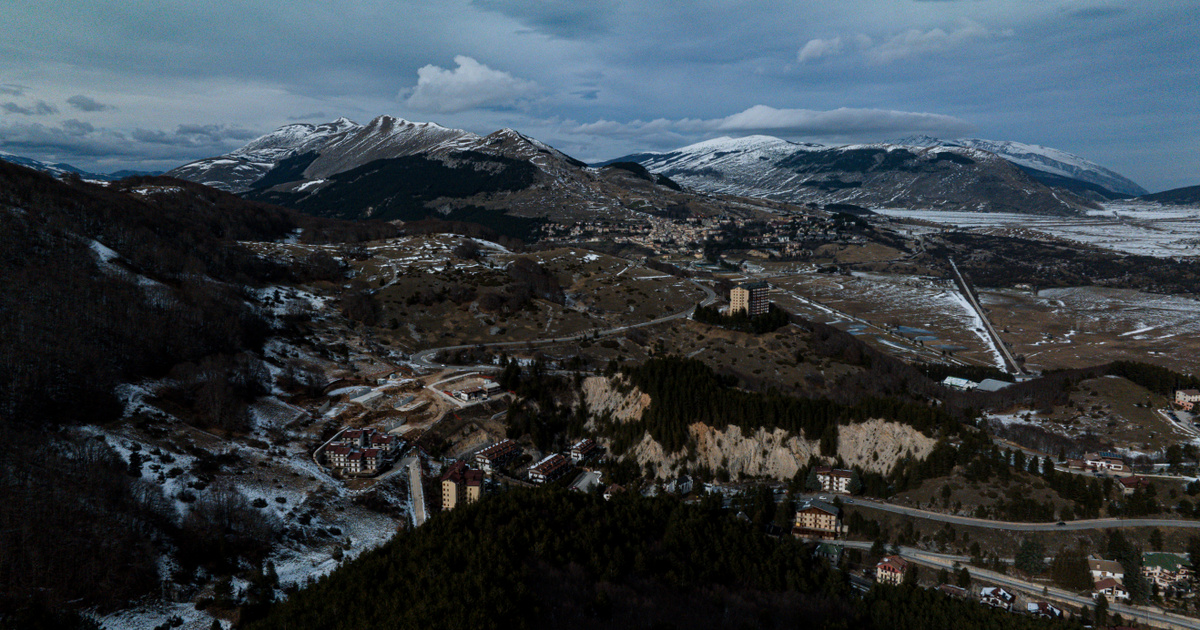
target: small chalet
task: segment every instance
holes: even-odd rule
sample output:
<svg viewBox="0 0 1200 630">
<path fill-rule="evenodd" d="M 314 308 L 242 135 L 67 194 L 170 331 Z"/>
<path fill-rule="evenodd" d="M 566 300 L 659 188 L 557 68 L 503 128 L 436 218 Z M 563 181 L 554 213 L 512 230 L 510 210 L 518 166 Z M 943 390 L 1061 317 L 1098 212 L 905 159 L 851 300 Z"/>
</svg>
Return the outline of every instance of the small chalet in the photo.
<svg viewBox="0 0 1200 630">
<path fill-rule="evenodd" d="M 893 555 L 884 557 L 876 566 L 875 575 L 876 582 L 884 584 L 899 585 L 903 582 L 904 574 L 908 567 L 908 562 L 899 556 Z"/>
<path fill-rule="evenodd" d="M 1150 484 L 1146 478 L 1133 475 L 1125 477 L 1121 477 L 1116 480 L 1121 487 L 1123 495 L 1128 496 L 1134 494 L 1135 490 L 1139 488 L 1146 489 Z"/>
<path fill-rule="evenodd" d="M 1007 611 L 1011 611 L 1016 598 L 1013 594 L 1000 587 L 986 587 L 980 590 L 980 602 L 986 605 L 1002 609 Z"/>
<path fill-rule="evenodd" d="M 1093 597 L 1098 599 L 1102 596 L 1106 597 L 1110 603 L 1129 599 L 1129 593 L 1124 587 L 1122 581 L 1112 578 L 1105 578 L 1095 582 L 1093 590 Z"/>
<path fill-rule="evenodd" d="M 1063 612 L 1061 609 L 1047 602 L 1039 601 L 1026 603 L 1026 612 L 1033 616 L 1045 618 L 1062 618 Z"/>
<path fill-rule="evenodd" d="M 1107 578 L 1112 578 L 1118 580 L 1124 580 L 1124 568 L 1119 562 L 1091 557 L 1088 558 L 1089 570 L 1094 582 Z"/>
</svg>

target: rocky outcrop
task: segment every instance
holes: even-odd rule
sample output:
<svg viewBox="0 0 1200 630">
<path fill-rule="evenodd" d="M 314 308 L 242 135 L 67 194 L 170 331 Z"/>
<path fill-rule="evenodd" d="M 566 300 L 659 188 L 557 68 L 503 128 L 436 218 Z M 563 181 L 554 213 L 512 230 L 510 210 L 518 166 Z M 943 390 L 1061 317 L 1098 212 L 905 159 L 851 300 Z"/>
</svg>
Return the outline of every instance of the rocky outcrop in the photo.
<svg viewBox="0 0 1200 630">
<path fill-rule="evenodd" d="M 733 477 L 764 477 L 782 480 L 790 479 L 812 456 L 827 462 L 832 458 L 821 458 L 817 440 L 806 440 L 780 429 L 769 430 L 761 428 L 751 433 L 744 433 L 740 427 L 732 426 L 719 430 L 702 423 L 695 423 L 688 428 L 695 445 L 695 457 L 690 460 L 687 450 L 669 454 L 648 434 L 627 454 L 643 467 L 648 463 L 656 470 L 659 477 L 666 477 L 681 471 L 684 467 L 701 466 L 715 471 L 724 468 Z M 865 423 L 840 426 L 838 454 L 847 466 L 859 466 L 864 470 L 886 474 L 900 461 L 908 457 L 923 459 L 932 451 L 935 440 L 920 433 L 910 426 L 875 418 Z"/>
<path fill-rule="evenodd" d="M 593 418 L 609 415 L 612 419 L 622 423 L 640 419 L 645 409 L 649 407 L 651 401 L 650 396 L 631 386 L 629 392 L 623 393 L 617 389 L 612 379 L 604 377 L 589 377 L 583 381 L 584 400 Z M 589 429 L 595 429 L 594 425 L 589 425 Z"/>
</svg>

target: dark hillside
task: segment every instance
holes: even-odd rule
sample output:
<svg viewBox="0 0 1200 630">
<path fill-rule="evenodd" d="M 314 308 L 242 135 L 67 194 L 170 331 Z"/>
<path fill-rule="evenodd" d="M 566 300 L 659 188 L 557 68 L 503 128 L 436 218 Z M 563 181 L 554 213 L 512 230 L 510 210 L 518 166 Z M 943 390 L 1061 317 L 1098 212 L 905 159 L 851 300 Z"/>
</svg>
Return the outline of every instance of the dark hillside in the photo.
<svg viewBox="0 0 1200 630">
<path fill-rule="evenodd" d="M 417 531 L 401 534 L 381 549 L 370 552 L 270 610 L 265 618 L 248 626 L 253 629 L 450 628 L 874 628 L 900 629 L 1055 628 L 1080 627 L 1014 615 L 914 587 L 878 588 L 860 598 L 852 592 L 845 576 L 813 557 L 811 546 L 789 537 L 773 540 L 710 501 L 691 506 L 672 499 L 646 499 L 625 493 L 608 502 L 598 497 L 559 491 L 514 490 L 441 515 Z"/>
</svg>

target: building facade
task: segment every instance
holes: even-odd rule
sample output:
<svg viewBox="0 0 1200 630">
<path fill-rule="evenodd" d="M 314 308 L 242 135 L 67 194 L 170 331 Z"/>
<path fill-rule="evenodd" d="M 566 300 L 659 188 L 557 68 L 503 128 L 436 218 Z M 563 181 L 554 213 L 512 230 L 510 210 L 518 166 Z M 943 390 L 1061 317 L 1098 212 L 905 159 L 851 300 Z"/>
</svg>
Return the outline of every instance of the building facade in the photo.
<svg viewBox="0 0 1200 630">
<path fill-rule="evenodd" d="M 1200 403 L 1200 390 L 1192 389 L 1185 390 L 1176 390 L 1175 403 L 1180 409 L 1186 411 L 1192 411 L 1195 407 L 1197 403 Z"/>
<path fill-rule="evenodd" d="M 567 472 L 571 462 L 561 454 L 556 453 L 544 458 L 528 470 L 528 475 L 529 481 L 539 484 L 547 483 L 557 479 Z"/>
<path fill-rule="evenodd" d="M 883 584 L 900 585 L 903 581 L 904 575 L 908 567 L 908 562 L 899 556 L 893 555 L 884 557 L 876 566 L 875 575 L 876 582 Z"/>
<path fill-rule="evenodd" d="M 815 469 L 817 479 L 821 486 L 823 492 L 846 494 L 851 494 L 850 487 L 854 474 L 851 470 L 835 469 L 828 467 L 819 467 Z"/>
<path fill-rule="evenodd" d="M 767 313 L 769 309 L 768 293 L 769 285 L 765 282 L 755 282 L 751 283 L 743 283 L 730 291 L 730 301 L 729 314 L 732 315 L 739 312 L 745 312 L 751 317 Z"/>
</svg>

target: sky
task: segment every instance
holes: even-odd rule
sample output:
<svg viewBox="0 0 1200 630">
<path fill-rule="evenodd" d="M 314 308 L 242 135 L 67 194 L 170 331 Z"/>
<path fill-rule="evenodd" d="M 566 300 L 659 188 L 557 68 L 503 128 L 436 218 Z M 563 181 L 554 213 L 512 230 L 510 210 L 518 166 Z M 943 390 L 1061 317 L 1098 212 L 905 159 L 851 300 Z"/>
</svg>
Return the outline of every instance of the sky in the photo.
<svg viewBox="0 0 1200 630">
<path fill-rule="evenodd" d="M 758 134 L 829 144 L 876 142 L 923 134 L 944 138 L 974 137 L 1044 145 L 1077 154 L 1127 176 L 1151 191 L 1200 184 L 1200 2 L 1187 1 L 1043 0 L 710 0 L 437 0 L 292 0 L 288 3 L 242 0 L 81 0 L 73 2 L 6 0 L 0 49 L 0 151 L 102 172 L 120 169 L 165 170 L 194 159 L 226 153 L 284 124 L 348 118 L 362 124 L 382 114 L 485 133 L 509 126 L 589 163 L 637 152 L 668 150 L 713 137 Z"/>
</svg>

